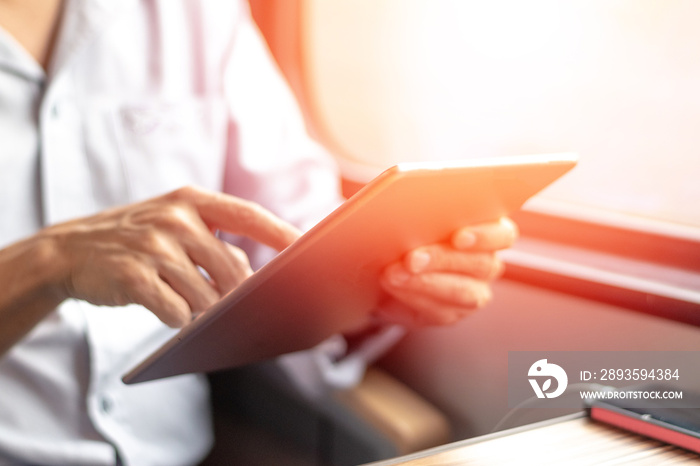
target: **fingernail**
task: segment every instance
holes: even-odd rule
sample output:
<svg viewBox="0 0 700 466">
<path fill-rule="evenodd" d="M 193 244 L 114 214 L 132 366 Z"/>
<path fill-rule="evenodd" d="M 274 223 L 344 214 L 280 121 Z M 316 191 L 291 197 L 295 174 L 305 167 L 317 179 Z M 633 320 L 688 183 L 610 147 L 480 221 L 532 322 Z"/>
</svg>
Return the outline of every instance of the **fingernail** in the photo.
<svg viewBox="0 0 700 466">
<path fill-rule="evenodd" d="M 493 278 L 498 278 L 502 276 L 505 270 L 505 264 L 500 260 L 498 260 L 495 265 L 492 275 Z"/>
<path fill-rule="evenodd" d="M 509 243 L 512 244 L 516 241 L 519 235 L 519 230 L 517 225 L 510 219 L 505 217 L 501 219 L 501 224 L 506 226 L 510 232 L 509 237 Z"/>
<path fill-rule="evenodd" d="M 405 284 L 411 277 L 409 273 L 402 269 L 398 268 L 392 272 L 390 278 L 391 284 L 395 286 L 401 286 Z"/>
<path fill-rule="evenodd" d="M 476 244 L 477 240 L 476 234 L 470 231 L 463 231 L 458 234 L 454 241 L 455 247 L 459 249 L 468 249 L 472 247 Z"/>
<path fill-rule="evenodd" d="M 431 260 L 430 254 L 424 251 L 418 251 L 411 254 L 409 266 L 413 273 L 419 273 L 426 269 L 429 264 Z"/>
<path fill-rule="evenodd" d="M 478 306 L 481 307 L 485 306 L 487 304 L 491 301 L 493 296 L 490 288 L 486 288 L 481 295 L 478 300 Z"/>
</svg>

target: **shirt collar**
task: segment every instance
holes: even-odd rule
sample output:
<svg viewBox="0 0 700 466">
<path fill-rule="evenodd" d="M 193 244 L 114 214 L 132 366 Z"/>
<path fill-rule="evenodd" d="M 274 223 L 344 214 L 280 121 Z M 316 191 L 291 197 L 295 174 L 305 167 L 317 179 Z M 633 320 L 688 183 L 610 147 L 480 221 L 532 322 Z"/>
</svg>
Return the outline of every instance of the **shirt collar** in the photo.
<svg viewBox="0 0 700 466">
<path fill-rule="evenodd" d="M 66 0 L 62 16 L 62 20 L 56 45 L 49 68 L 49 75 L 54 77 L 62 71 L 86 44 L 97 36 L 119 17 L 120 13 L 136 5 L 137 0 Z"/>
<path fill-rule="evenodd" d="M 49 68 L 48 75 L 53 77 L 62 71 L 81 48 L 87 44 L 117 18 L 120 12 L 135 5 L 136 0 L 66 0 L 62 14 L 60 29 Z M 12 36 L 0 27 L 0 70 L 17 75 L 25 79 L 39 83 L 45 81 L 47 74 L 37 62 Z"/>
<path fill-rule="evenodd" d="M 0 27 L 0 70 L 6 72 L 14 74 L 28 80 L 38 82 L 42 82 L 45 77 L 44 71 L 34 58 L 18 43 L 14 37 Z"/>
</svg>

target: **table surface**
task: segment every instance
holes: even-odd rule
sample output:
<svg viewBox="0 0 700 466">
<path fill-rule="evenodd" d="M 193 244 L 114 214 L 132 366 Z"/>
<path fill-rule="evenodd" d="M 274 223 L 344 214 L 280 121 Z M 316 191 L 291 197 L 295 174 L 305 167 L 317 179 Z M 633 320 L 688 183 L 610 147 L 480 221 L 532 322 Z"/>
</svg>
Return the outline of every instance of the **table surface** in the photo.
<svg viewBox="0 0 700 466">
<path fill-rule="evenodd" d="M 407 466 L 488 465 L 533 464 L 544 465 L 619 465 L 623 464 L 646 465 L 677 464 L 700 465 L 700 455 L 590 420 L 582 412 L 548 421 L 453 443 L 421 452 L 385 461 L 371 463 L 371 466 L 403 465 Z"/>
</svg>

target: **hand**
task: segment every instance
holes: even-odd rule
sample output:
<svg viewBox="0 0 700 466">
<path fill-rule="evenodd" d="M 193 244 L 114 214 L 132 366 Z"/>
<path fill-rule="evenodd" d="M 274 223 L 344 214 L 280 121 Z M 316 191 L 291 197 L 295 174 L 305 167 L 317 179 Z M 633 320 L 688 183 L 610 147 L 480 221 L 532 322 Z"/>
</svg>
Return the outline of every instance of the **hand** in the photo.
<svg viewBox="0 0 700 466">
<path fill-rule="evenodd" d="M 392 298 L 376 313 L 381 320 L 410 327 L 430 325 L 446 325 L 455 323 L 476 309 L 486 304 L 492 297 L 490 282 L 502 274 L 503 264 L 494 251 L 510 247 L 518 236 L 517 227 L 510 219 L 504 218 L 499 221 L 460 229 L 453 235 L 449 244 L 436 244 L 420 247 L 407 253 L 401 262 L 393 263 L 386 268 L 381 278 L 382 286 Z"/>
<path fill-rule="evenodd" d="M 218 230 L 244 235 L 279 250 L 293 242 L 300 234 L 296 229 L 256 204 L 223 194 L 208 192 L 194 188 L 184 188 L 160 197 L 48 228 L 41 233 L 56 243 L 61 271 L 59 284 L 65 297 L 82 299 L 98 305 L 125 305 L 131 303 L 144 305 L 169 326 L 178 327 L 190 321 L 192 312 L 203 311 L 252 273 L 247 257 L 243 251 L 219 240 L 213 233 Z M 209 278 L 202 274 L 199 268 L 205 270 Z"/>
</svg>

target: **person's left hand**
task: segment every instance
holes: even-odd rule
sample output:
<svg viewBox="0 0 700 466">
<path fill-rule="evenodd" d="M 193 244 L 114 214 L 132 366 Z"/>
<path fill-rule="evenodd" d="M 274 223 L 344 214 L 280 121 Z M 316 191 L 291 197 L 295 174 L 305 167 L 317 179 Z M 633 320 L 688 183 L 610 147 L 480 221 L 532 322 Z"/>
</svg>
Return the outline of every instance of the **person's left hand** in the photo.
<svg viewBox="0 0 700 466">
<path fill-rule="evenodd" d="M 453 324 L 488 302 L 492 297 L 490 282 L 502 274 L 504 266 L 495 251 L 511 247 L 518 235 L 517 227 L 510 219 L 504 218 L 497 222 L 482 224 L 461 229 L 455 232 L 450 243 L 427 245 L 408 252 L 401 261 L 391 264 L 385 269 L 381 278 L 382 287 L 392 297 L 377 312 L 376 316 L 382 321 L 412 327 Z"/>
</svg>

